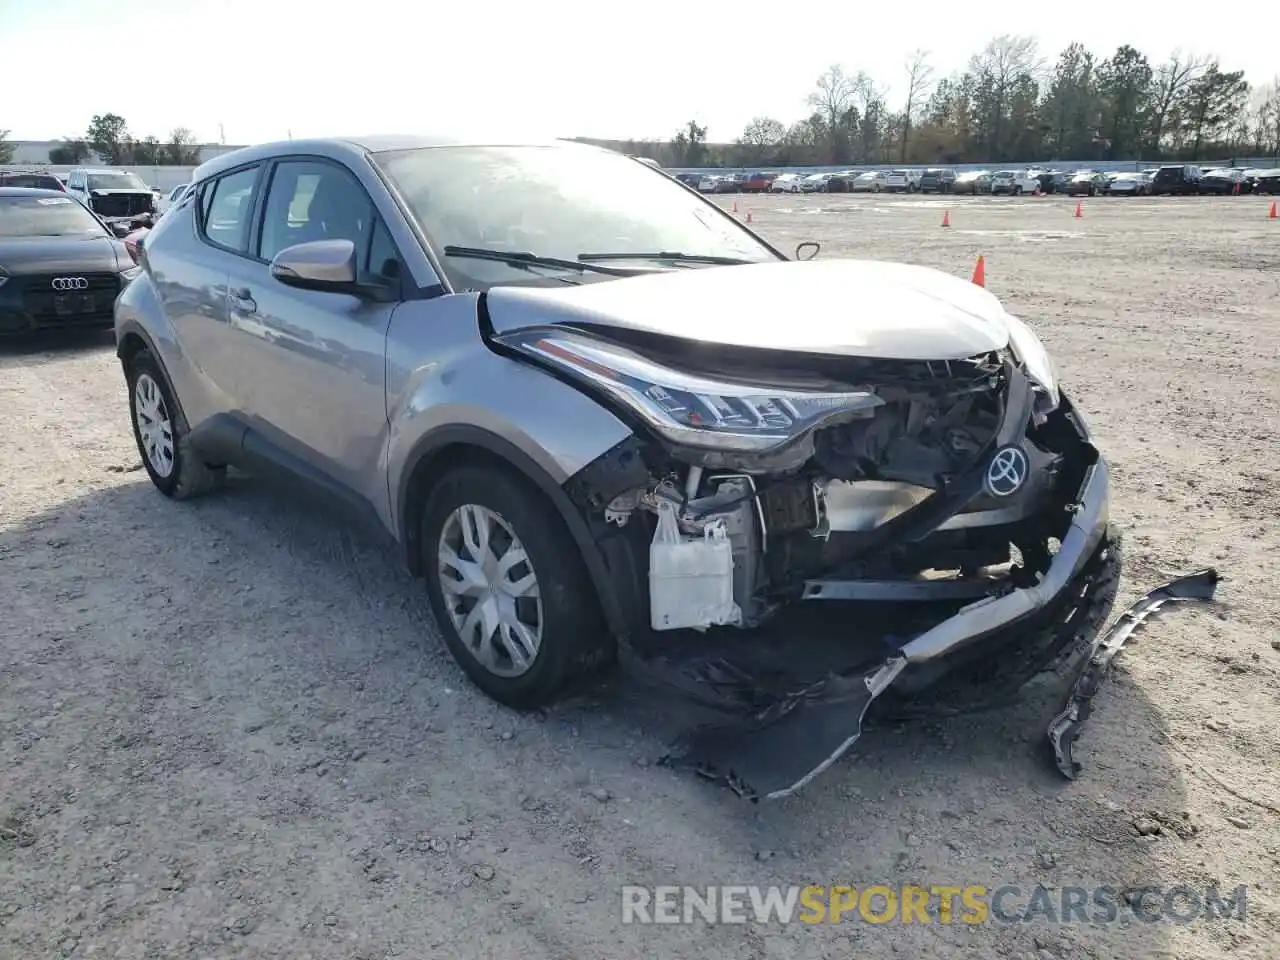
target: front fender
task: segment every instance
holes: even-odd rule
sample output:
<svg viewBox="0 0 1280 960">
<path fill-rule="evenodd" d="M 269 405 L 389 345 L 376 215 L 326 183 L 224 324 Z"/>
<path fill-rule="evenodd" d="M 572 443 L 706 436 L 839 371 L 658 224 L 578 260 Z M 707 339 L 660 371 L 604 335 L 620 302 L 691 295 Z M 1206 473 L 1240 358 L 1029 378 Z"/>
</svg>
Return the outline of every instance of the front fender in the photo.
<svg viewBox="0 0 1280 960">
<path fill-rule="evenodd" d="M 416 498 L 424 473 L 435 476 L 467 448 L 503 462 L 541 491 L 564 519 L 599 590 L 608 582 L 598 549 L 584 520 L 562 487 L 579 471 L 631 435 L 631 429 L 584 393 L 525 363 L 493 352 L 482 339 L 479 315 L 480 302 L 478 294 L 456 294 L 402 304 L 394 314 L 389 332 L 387 356 L 388 436 L 386 468 L 392 530 L 406 550 L 411 570 L 416 563 Z M 611 621 L 616 621 L 608 597 L 602 597 Z"/>
<path fill-rule="evenodd" d="M 459 294 L 404 303 L 394 313 L 387 345 L 387 385 L 389 436 L 386 465 L 392 501 L 413 467 L 414 453 L 424 437 L 446 426 L 470 427 L 498 437 L 522 452 L 558 485 L 631 434 L 631 429 L 586 394 L 521 361 L 494 353 L 485 343 L 480 330 L 478 294 Z"/>
</svg>

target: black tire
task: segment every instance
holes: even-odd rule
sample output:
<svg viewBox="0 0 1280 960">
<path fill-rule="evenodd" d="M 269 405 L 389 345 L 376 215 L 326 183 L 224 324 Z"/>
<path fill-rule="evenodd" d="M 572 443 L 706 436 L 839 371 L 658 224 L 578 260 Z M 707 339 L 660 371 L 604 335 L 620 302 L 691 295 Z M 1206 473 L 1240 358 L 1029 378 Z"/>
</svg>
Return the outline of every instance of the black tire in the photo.
<svg viewBox="0 0 1280 960">
<path fill-rule="evenodd" d="M 1013 196 L 1020 196 L 1023 192 L 1020 185 L 1014 185 L 1012 192 Z"/>
<path fill-rule="evenodd" d="M 206 463 L 192 445 L 188 423 L 171 385 L 156 359 L 148 349 L 143 348 L 129 358 L 125 371 L 129 394 L 130 417 L 136 444 L 144 467 L 153 483 L 162 494 L 176 500 L 188 499 L 209 493 L 219 488 L 225 480 L 226 466 L 212 466 Z M 137 408 L 137 383 L 145 375 L 158 387 L 169 420 L 173 451 L 172 466 L 167 474 L 161 474 L 152 464 L 140 429 Z"/>
<path fill-rule="evenodd" d="M 607 630 L 595 590 L 574 540 L 556 511 L 532 485 L 496 468 L 464 465 L 447 472 L 432 488 L 423 512 L 421 535 L 423 569 L 432 610 L 448 649 L 472 682 L 491 698 L 514 709 L 531 709 L 550 704 L 575 683 L 613 660 L 616 648 Z M 487 508 L 507 523 L 523 545 L 539 587 L 541 639 L 529 668 L 518 676 L 504 676 L 489 669 L 470 651 L 454 625 L 442 590 L 438 546 L 446 522 L 457 508 L 470 504 Z"/>
</svg>

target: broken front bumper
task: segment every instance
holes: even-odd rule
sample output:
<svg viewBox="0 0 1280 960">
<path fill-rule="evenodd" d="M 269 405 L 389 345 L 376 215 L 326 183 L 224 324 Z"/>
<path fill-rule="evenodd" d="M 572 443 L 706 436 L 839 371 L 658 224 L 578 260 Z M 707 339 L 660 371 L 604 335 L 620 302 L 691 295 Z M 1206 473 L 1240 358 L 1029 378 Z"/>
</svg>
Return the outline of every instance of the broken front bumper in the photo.
<svg viewBox="0 0 1280 960">
<path fill-rule="evenodd" d="M 1110 490 L 1109 470 L 1099 455 L 1085 469 L 1077 495 L 1068 508 L 1070 523 L 1047 570 L 1037 584 L 978 600 L 897 648 L 874 668 L 855 673 L 834 674 L 761 706 L 749 719 L 746 729 L 739 725 L 696 732 L 688 739 L 686 751 L 672 762 L 693 767 L 705 776 L 724 780 L 745 797 L 775 799 L 797 792 L 846 753 L 860 736 L 867 710 L 910 666 L 926 664 L 1031 621 L 1065 595 L 1077 593 L 1092 561 L 1107 550 Z M 1083 603 L 1095 602 L 1086 590 Z"/>
</svg>

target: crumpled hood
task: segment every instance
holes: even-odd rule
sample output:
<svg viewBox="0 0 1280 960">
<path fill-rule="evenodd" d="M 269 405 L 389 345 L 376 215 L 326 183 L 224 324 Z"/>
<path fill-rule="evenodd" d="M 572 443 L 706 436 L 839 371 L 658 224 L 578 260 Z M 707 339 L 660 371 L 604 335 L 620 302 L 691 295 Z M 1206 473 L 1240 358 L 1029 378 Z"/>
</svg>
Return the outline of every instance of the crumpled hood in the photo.
<svg viewBox="0 0 1280 960">
<path fill-rule="evenodd" d="M 837 259 L 682 269 L 561 288 L 495 286 L 487 294 L 487 309 L 496 334 L 547 324 L 626 329 L 710 343 L 748 348 L 886 359 L 959 359 L 1006 347 L 1009 341 L 1009 316 L 996 297 L 977 285 L 934 269 L 891 262 Z"/>
</svg>

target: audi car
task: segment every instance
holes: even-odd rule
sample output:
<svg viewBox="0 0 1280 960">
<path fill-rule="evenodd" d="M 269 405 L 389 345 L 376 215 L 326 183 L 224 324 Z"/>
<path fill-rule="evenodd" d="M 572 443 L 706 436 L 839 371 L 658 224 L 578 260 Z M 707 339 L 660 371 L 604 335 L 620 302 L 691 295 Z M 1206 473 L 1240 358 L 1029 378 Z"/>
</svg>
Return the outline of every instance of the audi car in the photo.
<svg viewBox="0 0 1280 960">
<path fill-rule="evenodd" d="M 121 291 L 139 272 L 122 244 L 100 219 L 64 192 L 31 188 L 0 187 L 0 335 L 19 335 L 50 328 L 111 327 L 113 320 L 113 303 Z"/>
<path fill-rule="evenodd" d="M 158 492 L 178 500 L 217 490 L 231 466 L 312 490 L 362 516 L 396 542 L 410 571 L 421 577 L 444 643 L 476 687 L 517 709 L 546 704 L 619 659 L 666 696 L 732 717 L 739 729 L 694 743 L 680 758 L 758 798 L 797 791 L 856 741 L 871 702 L 903 707 L 973 689 L 961 677 L 996 685 L 1004 697 L 1050 666 L 1083 659 L 1114 598 L 1120 551 L 1108 520 L 1109 468 L 1035 331 L 983 287 L 924 266 L 817 256 L 818 244 L 802 243 L 790 257 L 711 202 L 633 158 L 585 144 L 380 137 L 283 142 L 239 149 L 206 162 L 139 249 L 140 274 L 116 301 L 116 340 L 139 457 Z"/>
</svg>

